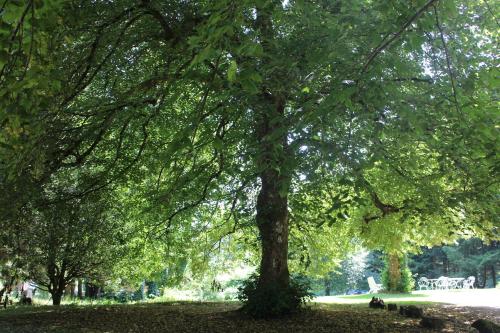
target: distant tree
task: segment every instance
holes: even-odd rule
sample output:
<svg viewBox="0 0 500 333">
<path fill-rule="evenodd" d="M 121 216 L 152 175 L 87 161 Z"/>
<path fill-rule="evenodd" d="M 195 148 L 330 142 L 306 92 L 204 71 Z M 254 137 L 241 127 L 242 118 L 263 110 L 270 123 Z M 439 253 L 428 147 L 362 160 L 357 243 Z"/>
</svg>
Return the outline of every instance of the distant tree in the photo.
<svg viewBox="0 0 500 333">
<path fill-rule="evenodd" d="M 494 241 L 488 244 L 483 242 L 479 239 L 474 239 L 463 240 L 459 242 L 457 246 L 446 246 L 442 248 L 448 259 L 448 264 L 450 267 L 450 271 L 455 271 L 454 275 L 459 273 L 463 276 L 476 276 L 477 286 L 481 288 L 488 287 L 496 287 L 498 277 L 497 277 L 500 266 L 500 245 L 498 241 Z"/>
<path fill-rule="evenodd" d="M 437 278 L 444 275 L 448 275 L 449 273 L 446 253 L 443 250 L 443 246 L 436 246 L 428 248 L 427 247 L 423 248 L 419 254 L 411 255 L 409 257 L 409 266 L 411 270 L 415 273 L 417 277 Z"/>
<path fill-rule="evenodd" d="M 425 276 L 429 278 L 436 278 L 440 276 L 466 277 L 473 276 L 476 278 L 476 286 L 481 288 L 488 287 L 495 287 L 498 282 L 498 274 L 500 263 L 500 248 L 498 240 L 490 243 L 486 243 L 477 238 L 461 239 L 454 245 L 449 245 L 424 249 L 421 254 L 416 255 L 412 257 L 410 266 L 414 272 L 418 273 L 418 276 Z"/>
</svg>

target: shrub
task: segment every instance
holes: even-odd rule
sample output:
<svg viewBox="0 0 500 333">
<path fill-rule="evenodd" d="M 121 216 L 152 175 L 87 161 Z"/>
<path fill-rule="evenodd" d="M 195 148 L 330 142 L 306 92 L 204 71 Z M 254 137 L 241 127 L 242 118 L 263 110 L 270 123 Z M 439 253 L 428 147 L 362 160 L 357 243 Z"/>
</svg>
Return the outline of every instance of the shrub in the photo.
<svg viewBox="0 0 500 333">
<path fill-rule="evenodd" d="M 253 317 L 260 318 L 274 317 L 281 316 L 297 312 L 304 306 L 306 302 L 312 298 L 312 294 L 309 291 L 309 282 L 304 278 L 299 276 L 291 277 L 290 282 L 287 288 L 281 288 L 274 284 L 258 287 L 259 276 L 253 273 L 238 289 L 238 298 L 243 304 L 242 310 Z"/>
<path fill-rule="evenodd" d="M 400 290 L 404 292 L 410 292 L 414 289 L 415 285 L 415 281 L 413 277 L 412 273 L 407 264 L 406 260 L 404 260 L 404 266 L 402 267 L 401 274 L 401 281 Z"/>
</svg>

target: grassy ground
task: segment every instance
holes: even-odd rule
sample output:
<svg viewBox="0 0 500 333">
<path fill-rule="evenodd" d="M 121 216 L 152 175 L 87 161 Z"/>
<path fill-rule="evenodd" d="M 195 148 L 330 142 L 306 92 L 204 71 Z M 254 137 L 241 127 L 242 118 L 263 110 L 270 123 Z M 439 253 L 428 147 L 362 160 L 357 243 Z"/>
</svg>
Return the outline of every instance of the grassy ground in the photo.
<svg viewBox="0 0 500 333">
<path fill-rule="evenodd" d="M 217 302 L 211 303 L 189 302 L 142 303 L 121 305 L 77 306 L 65 306 L 55 307 L 51 306 L 13 307 L 0 311 L 0 332 L 10 333 L 31 332 L 49 332 L 53 333 L 70 332 L 92 333 L 137 332 L 266 332 L 309 332 L 374 332 L 433 332 L 420 328 L 418 320 L 405 318 L 394 312 L 370 309 L 366 305 L 366 297 L 365 304 L 354 304 L 312 303 L 304 313 L 285 318 L 270 320 L 257 320 L 249 318 L 237 311 L 239 304 L 234 302 Z M 500 318 L 500 311 L 489 312 L 482 309 L 457 308 L 439 305 L 424 305 L 424 310 L 427 314 L 447 319 L 447 332 L 472 332 L 469 325 L 473 320 L 485 317 L 498 322 Z"/>
<path fill-rule="evenodd" d="M 381 297 L 386 303 L 415 304 L 431 304 L 435 303 L 448 304 L 460 306 L 465 306 L 482 307 L 486 306 L 500 309 L 500 289 L 471 289 L 467 290 L 430 290 L 416 291 L 409 294 L 377 294 L 373 295 L 367 294 L 363 295 L 341 296 L 337 296 L 319 297 L 315 299 L 319 302 L 328 303 L 351 304 L 363 304 L 370 300 L 372 296 Z"/>
</svg>

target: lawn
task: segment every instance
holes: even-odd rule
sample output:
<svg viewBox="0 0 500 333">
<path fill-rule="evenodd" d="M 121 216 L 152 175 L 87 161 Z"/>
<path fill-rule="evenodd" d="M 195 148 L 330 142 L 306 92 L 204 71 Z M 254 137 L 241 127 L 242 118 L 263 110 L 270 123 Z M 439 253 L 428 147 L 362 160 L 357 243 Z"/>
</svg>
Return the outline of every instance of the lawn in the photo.
<svg viewBox="0 0 500 333">
<path fill-rule="evenodd" d="M 485 306 L 500 309 L 500 289 L 471 289 L 467 290 L 430 290 L 416 291 L 406 294 L 370 294 L 342 296 L 335 296 L 317 297 L 315 301 L 323 303 L 354 304 L 363 304 L 368 302 L 373 296 L 382 298 L 387 303 L 410 304 L 429 304 L 438 303 L 455 305 L 460 306 L 466 306 L 481 307 Z"/>
<path fill-rule="evenodd" d="M 398 313 L 381 310 L 370 309 L 366 306 L 367 295 L 349 297 L 363 302 L 358 304 L 311 303 L 304 312 L 290 317 L 271 320 L 258 320 L 247 317 L 238 311 L 239 304 L 235 302 L 179 302 L 145 303 L 114 305 L 82 306 L 66 305 L 58 307 L 49 306 L 13 307 L 0 311 L 0 331 L 7 333 L 34 332 L 79 332 L 83 333 L 154 332 L 275 332 L 312 332 L 382 332 L 386 333 L 397 332 L 433 332 L 419 327 L 419 320 L 402 317 Z M 434 304 L 423 304 L 424 310 L 426 314 L 447 319 L 447 332 L 470 332 L 469 324 L 477 318 L 488 318 L 495 321 L 500 321 L 500 310 L 496 309 L 468 308 Z M 416 295 L 415 299 L 425 298 Z M 394 299 L 398 299 L 398 295 L 394 295 Z"/>
</svg>

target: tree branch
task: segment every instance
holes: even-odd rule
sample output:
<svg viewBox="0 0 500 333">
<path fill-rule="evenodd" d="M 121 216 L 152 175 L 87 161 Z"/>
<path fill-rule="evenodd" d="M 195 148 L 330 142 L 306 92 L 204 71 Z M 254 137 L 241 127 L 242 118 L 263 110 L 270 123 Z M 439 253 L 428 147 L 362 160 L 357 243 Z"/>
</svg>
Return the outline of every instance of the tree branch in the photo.
<svg viewBox="0 0 500 333">
<path fill-rule="evenodd" d="M 360 74 L 365 73 L 370 65 L 379 54 L 385 49 L 394 41 L 401 36 L 406 29 L 416 20 L 432 5 L 439 0 L 430 0 L 409 19 L 407 21 L 392 37 L 386 40 L 387 36 L 383 39 L 381 43 L 375 48 L 369 56 L 365 64 L 362 69 Z"/>
<path fill-rule="evenodd" d="M 454 77 L 452 67 L 451 59 L 446 42 L 444 37 L 444 33 L 439 21 L 439 18 L 437 9 L 434 5 L 434 10 L 436 22 L 436 25 L 440 33 L 440 37 L 442 42 L 445 54 L 447 66 L 447 71 L 450 78 L 455 107 L 458 113 L 461 114 L 461 111 L 459 105 Z"/>
</svg>

